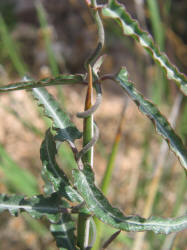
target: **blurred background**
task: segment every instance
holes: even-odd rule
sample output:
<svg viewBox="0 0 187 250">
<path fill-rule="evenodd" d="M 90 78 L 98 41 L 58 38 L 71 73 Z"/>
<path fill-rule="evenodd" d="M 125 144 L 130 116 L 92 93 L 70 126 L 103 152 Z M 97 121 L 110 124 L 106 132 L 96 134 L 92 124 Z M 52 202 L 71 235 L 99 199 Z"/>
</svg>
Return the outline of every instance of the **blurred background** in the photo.
<svg viewBox="0 0 187 250">
<path fill-rule="evenodd" d="M 84 73 L 84 62 L 96 45 L 97 39 L 97 30 L 89 10 L 84 0 L 45 0 L 41 1 L 19 0 L 0 0 L 0 84 L 4 85 L 19 81 L 26 74 L 36 79 L 55 76 L 66 73 Z M 186 189 L 187 185 L 184 172 L 173 153 L 168 152 L 168 147 L 156 133 L 151 122 L 139 112 L 136 105 L 130 101 L 124 117 L 119 147 L 115 157 L 111 182 L 106 195 L 113 205 L 120 208 L 125 214 L 138 214 L 148 218 L 150 214 L 157 216 L 174 217 L 184 214 L 187 203 Z M 50 123 L 48 119 L 43 118 L 42 111 L 37 106 L 30 93 L 22 90 L 0 95 L 0 193 L 18 193 L 31 196 L 42 192 L 43 182 L 40 175 L 41 165 L 39 152 L 41 143 L 45 132 Z M 117 72 L 122 65 L 127 67 L 130 79 L 134 82 L 137 89 L 156 104 L 164 115 L 171 119 L 171 123 L 181 137 L 185 145 L 187 145 L 187 100 L 181 97 L 175 84 L 167 80 L 161 69 L 132 38 L 123 36 L 120 29 L 113 20 L 103 19 L 106 33 L 106 41 L 103 53 L 107 55 L 101 70 L 101 74 Z M 144 0 L 122 0 L 126 8 L 133 18 L 138 19 L 141 27 L 150 32 L 162 51 L 166 53 L 171 61 L 184 73 L 187 69 L 187 2 L 183 0 Z M 119 87 L 109 81 L 103 83 L 103 102 L 96 114 L 95 119 L 100 130 L 100 138 L 95 148 L 95 162 L 94 166 L 97 184 L 100 185 L 104 174 L 115 137 L 119 124 L 124 101 L 124 95 Z M 44 219 L 37 221 L 25 214 L 13 219 L 8 212 L 0 215 L 0 249 L 30 250 L 57 249 L 52 237 L 47 229 L 48 224 Z M 167 236 L 154 234 L 150 232 L 143 235 L 139 233 L 121 233 L 108 249 L 185 249 L 186 245 L 187 231 Z M 82 121 L 76 118 L 76 113 L 83 110 L 86 88 L 82 86 L 64 86 L 62 87 L 48 87 L 49 92 L 53 94 L 59 101 L 63 109 L 67 111 L 82 132 Z M 67 169 L 75 164 L 72 160 L 69 148 L 65 144 L 60 148 L 59 163 Z M 106 226 L 101 239 L 102 243 L 114 232 L 111 228 Z M 102 4 L 108 1 L 97 1 Z"/>
</svg>

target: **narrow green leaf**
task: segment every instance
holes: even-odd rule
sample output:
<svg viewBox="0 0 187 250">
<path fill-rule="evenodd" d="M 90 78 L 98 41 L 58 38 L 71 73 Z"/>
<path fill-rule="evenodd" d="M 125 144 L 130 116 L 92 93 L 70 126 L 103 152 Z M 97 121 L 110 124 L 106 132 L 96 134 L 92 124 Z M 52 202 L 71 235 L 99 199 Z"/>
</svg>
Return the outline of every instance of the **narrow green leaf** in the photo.
<svg viewBox="0 0 187 250">
<path fill-rule="evenodd" d="M 146 0 L 148 8 L 149 11 L 151 24 L 154 36 L 156 42 L 159 46 L 161 51 L 163 51 L 164 47 L 165 39 L 165 35 L 164 28 L 162 24 L 161 15 L 160 17 L 159 3 L 157 1 L 153 0 Z"/>
<path fill-rule="evenodd" d="M 3 46 L 7 53 L 9 55 L 12 62 L 19 75 L 22 76 L 28 71 L 26 66 L 24 63 L 24 62 L 20 56 L 18 51 L 17 48 L 16 44 L 11 37 L 11 35 L 10 35 L 6 24 L 1 14 L 0 15 L 0 33 L 3 44 Z"/>
<path fill-rule="evenodd" d="M 32 90 L 34 97 L 38 100 L 38 104 L 43 106 L 44 107 L 45 115 L 52 119 L 53 121 L 53 125 L 54 127 L 57 131 L 56 139 L 60 141 L 67 141 L 72 145 L 75 139 L 80 139 L 82 134 L 79 131 L 75 126 L 70 120 L 68 116 L 65 112 L 61 110 L 56 100 L 49 94 L 45 88 L 35 88 Z"/>
<path fill-rule="evenodd" d="M 74 184 L 78 191 L 84 199 L 88 208 L 88 210 L 92 213 L 99 219 L 103 222 L 116 228 L 121 230 L 128 231 L 152 231 L 156 233 L 160 233 L 167 234 L 173 232 L 177 232 L 183 230 L 187 228 L 187 215 L 177 218 L 172 218 L 174 219 L 168 218 L 166 219 L 162 218 L 152 217 L 147 219 L 136 216 L 126 216 L 118 209 L 111 206 L 111 205 L 101 192 L 95 185 L 93 179 L 93 174 L 91 170 L 85 172 L 78 170 L 73 170 Z"/>
<path fill-rule="evenodd" d="M 78 84 L 83 83 L 84 81 L 84 75 L 80 75 L 60 75 L 57 77 L 51 78 L 47 78 L 41 79 L 37 81 L 32 80 L 24 81 L 19 82 L 0 87 L 0 92 L 5 92 L 19 90 L 37 88 L 49 86 L 59 85 Z"/>
<path fill-rule="evenodd" d="M 53 194 L 49 197 L 45 197 L 42 195 L 34 196 L 30 198 L 25 197 L 22 195 L 13 195 L 9 196 L 4 194 L 0 194 L 0 212 L 7 210 L 12 214 L 10 215 L 17 216 L 21 212 L 28 212 L 32 217 L 37 219 L 43 217 L 41 216 L 46 216 L 49 221 L 53 223 L 60 221 L 61 216 L 60 212 L 61 213 L 68 207 L 68 203 L 63 200 L 62 201 L 57 193 Z"/>
<path fill-rule="evenodd" d="M 75 224 L 69 214 L 63 214 L 61 220 L 56 224 L 51 224 L 50 229 L 50 230 L 54 237 L 55 238 L 57 247 L 62 248 L 60 249 L 74 250 L 76 249 L 75 244 L 76 244 L 74 232 L 75 228 Z"/>
<path fill-rule="evenodd" d="M 69 200 L 73 202 L 77 201 L 78 202 L 82 202 L 83 200 L 81 196 L 79 195 L 75 189 L 74 190 L 69 182 L 69 181 L 64 173 L 59 167 L 56 162 L 55 157 L 57 153 L 56 146 L 56 144 L 53 136 L 50 131 L 51 130 L 47 130 L 44 141 L 42 143 L 40 151 L 40 156 L 42 163 L 43 167 L 42 170 L 42 176 L 44 180 L 47 185 L 45 189 L 45 190 L 48 189 L 48 191 L 46 191 L 46 194 L 50 194 L 53 192 L 59 192 L 64 197 Z"/>
<path fill-rule="evenodd" d="M 172 128 L 166 119 L 160 112 L 156 107 L 156 106 L 149 101 L 145 99 L 144 98 L 135 88 L 132 83 L 128 81 L 128 73 L 124 66 L 116 76 L 115 79 L 118 84 L 124 89 L 137 105 L 138 106 L 140 111 L 148 117 L 154 124 L 158 133 L 167 141 L 170 146 L 171 150 L 176 154 L 180 161 L 182 166 L 187 170 L 187 151 L 182 141 Z"/>
<path fill-rule="evenodd" d="M 45 46 L 45 50 L 47 54 L 48 58 L 48 60 L 52 74 L 55 77 L 57 77 L 60 73 L 58 64 L 53 46 L 53 30 L 52 26 L 48 25 L 47 14 L 47 13 L 41 1 L 39 2 L 40 1 L 36 2 L 36 7 L 38 18 L 40 24 L 42 36 L 42 40 L 44 41 Z M 58 97 L 62 104 L 64 104 L 64 99 L 63 92 L 61 86 L 57 86 L 57 89 Z M 63 54 L 60 54 L 61 60 L 64 61 L 62 55 Z"/>
<path fill-rule="evenodd" d="M 187 81 L 186 76 L 179 72 L 179 71 L 176 67 L 172 65 L 165 54 L 160 52 L 158 48 L 154 43 L 151 37 L 148 33 L 141 30 L 137 22 L 131 18 L 130 14 L 127 12 L 124 6 L 118 3 L 118 1 L 114 0 L 109 0 L 108 5 L 107 5 L 102 8 L 102 12 L 103 16 L 112 18 L 116 19 L 122 28 L 125 35 L 127 35 L 132 36 L 135 40 L 139 42 L 142 47 L 152 56 L 153 60 L 157 61 L 166 72 L 167 74 L 168 79 L 174 80 L 179 86 L 182 92 L 186 95 L 187 95 Z"/>
<path fill-rule="evenodd" d="M 55 56 L 52 46 L 52 41 L 51 37 L 50 28 L 48 25 L 47 20 L 47 14 L 41 2 L 37 2 L 36 4 L 36 8 L 39 21 L 42 31 L 43 37 L 45 44 L 45 48 L 47 53 L 48 59 L 53 76 L 55 76 L 59 75 L 59 69 Z"/>
<path fill-rule="evenodd" d="M 22 169 L 10 156 L 6 151 L 2 145 L 0 145 L 0 167 L 4 173 L 4 177 L 3 181 L 10 183 L 11 187 L 15 190 L 21 192 L 19 193 L 27 195 L 29 196 L 36 195 L 38 192 L 38 188 L 36 178 L 30 172 L 25 169 Z"/>
</svg>

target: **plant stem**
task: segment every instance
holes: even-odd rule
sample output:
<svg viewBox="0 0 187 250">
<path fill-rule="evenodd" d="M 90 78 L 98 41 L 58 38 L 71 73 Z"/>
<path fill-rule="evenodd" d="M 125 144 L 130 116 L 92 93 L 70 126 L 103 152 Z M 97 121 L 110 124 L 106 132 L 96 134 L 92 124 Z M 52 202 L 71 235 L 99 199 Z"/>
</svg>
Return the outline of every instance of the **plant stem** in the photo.
<svg viewBox="0 0 187 250">
<path fill-rule="evenodd" d="M 98 32 L 98 43 L 96 48 L 88 59 L 85 64 L 86 70 L 89 64 L 92 66 L 93 66 L 95 62 L 98 58 L 100 54 L 103 47 L 104 47 L 105 37 L 104 29 L 103 24 L 98 11 L 97 8 L 97 4 L 96 0 L 91 0 L 91 5 L 92 9 L 91 9 L 93 17 L 97 26 Z"/>
<path fill-rule="evenodd" d="M 88 229 L 89 231 L 88 223 L 87 223 L 89 218 L 88 215 L 82 214 L 80 212 L 78 219 L 78 224 L 77 231 L 78 229 L 77 238 L 77 244 L 80 248 L 81 250 L 85 249 L 87 241 L 89 234 Z M 84 119 L 83 132 L 83 147 L 89 143 L 93 136 L 93 114 Z M 90 65 L 88 66 L 89 70 L 89 80 L 87 94 L 85 104 L 85 110 L 88 110 L 92 105 L 93 86 L 92 85 L 92 70 Z M 84 166 L 85 164 L 90 166 L 93 167 L 93 147 L 91 147 L 82 157 L 83 162 Z"/>
<path fill-rule="evenodd" d="M 83 130 L 83 147 L 87 144 L 89 143 L 93 136 L 93 114 L 84 119 Z M 90 65 L 88 66 L 89 70 L 89 76 L 88 89 L 85 104 L 85 110 L 87 110 L 91 108 L 92 104 L 93 89 L 92 82 L 93 81 L 92 76 L 92 70 Z M 88 163 L 91 166 L 93 166 L 93 147 L 91 147 L 90 150 L 89 150 L 83 155 L 82 159 L 84 164 Z"/>
</svg>

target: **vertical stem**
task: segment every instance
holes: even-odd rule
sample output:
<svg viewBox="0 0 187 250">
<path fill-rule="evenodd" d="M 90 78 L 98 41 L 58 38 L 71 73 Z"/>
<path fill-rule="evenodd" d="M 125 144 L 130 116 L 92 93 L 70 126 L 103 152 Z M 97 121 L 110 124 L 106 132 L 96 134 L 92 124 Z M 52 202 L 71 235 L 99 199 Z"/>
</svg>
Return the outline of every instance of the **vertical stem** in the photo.
<svg viewBox="0 0 187 250">
<path fill-rule="evenodd" d="M 101 187 L 101 189 L 104 195 L 106 195 L 110 184 L 111 178 L 113 172 L 115 160 L 117 155 L 119 144 L 121 138 L 123 125 L 124 123 L 124 114 L 127 107 L 127 103 L 128 103 L 127 99 L 125 99 L 125 103 L 122 111 L 121 116 L 119 123 L 118 129 L 117 129 L 113 145 L 109 156 L 108 161 L 105 172 L 102 182 Z M 96 218 L 95 217 L 95 221 L 97 232 L 97 236 L 96 241 L 94 245 L 93 250 L 98 250 L 100 246 L 102 234 L 103 233 L 104 225 Z"/>
<path fill-rule="evenodd" d="M 90 64 L 92 67 L 100 55 L 102 49 L 104 45 L 105 40 L 105 36 L 103 24 L 98 11 L 97 8 L 97 4 L 96 0 L 91 0 L 91 5 L 90 5 L 92 12 L 93 17 L 95 22 L 97 26 L 98 34 L 98 43 L 96 48 L 86 62 L 85 65 L 86 69 L 89 64 Z"/>
<path fill-rule="evenodd" d="M 87 144 L 88 144 L 91 139 L 92 139 L 93 135 L 93 114 L 84 119 L 83 132 L 83 147 Z M 85 104 L 85 110 L 87 110 L 92 107 L 93 90 L 93 86 L 92 70 L 90 65 L 88 65 L 89 75 L 88 89 Z M 82 156 L 83 163 L 87 163 L 91 166 L 93 167 L 93 147 L 92 147 Z"/>
<path fill-rule="evenodd" d="M 81 250 L 85 249 L 86 246 L 88 242 L 89 236 L 89 229 L 88 222 L 89 218 L 87 215 L 83 214 L 80 213 L 78 219 L 78 226 L 77 231 L 78 229 L 77 238 L 77 244 L 80 248 Z M 93 135 L 93 115 L 90 115 L 84 119 L 83 132 L 83 147 L 92 139 Z M 92 97 L 93 93 L 92 82 L 92 69 L 90 65 L 88 65 L 89 75 L 89 80 L 87 94 L 85 102 L 85 110 L 91 108 L 92 104 Z M 83 162 L 84 166 L 85 164 L 89 165 L 93 167 L 93 147 L 91 147 L 82 157 Z"/>
</svg>

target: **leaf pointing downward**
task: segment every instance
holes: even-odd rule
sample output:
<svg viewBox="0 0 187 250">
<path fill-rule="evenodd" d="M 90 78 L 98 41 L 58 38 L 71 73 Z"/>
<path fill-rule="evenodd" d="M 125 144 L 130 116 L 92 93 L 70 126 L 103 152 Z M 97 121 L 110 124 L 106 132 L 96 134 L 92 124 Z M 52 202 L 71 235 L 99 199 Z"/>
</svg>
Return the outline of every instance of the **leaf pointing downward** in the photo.
<svg viewBox="0 0 187 250">
<path fill-rule="evenodd" d="M 116 76 L 114 80 L 124 89 L 137 105 L 138 106 L 140 111 L 148 117 L 154 124 L 158 133 L 168 142 L 173 152 L 176 154 L 185 170 L 186 172 L 187 170 L 187 151 L 180 138 L 175 132 L 170 125 L 166 119 L 160 112 L 156 107 L 156 106 L 149 101 L 145 99 L 144 98 L 135 88 L 132 83 L 128 81 L 128 73 L 124 66 Z"/>
<path fill-rule="evenodd" d="M 56 224 L 51 224 L 50 226 L 50 230 L 54 237 L 55 238 L 57 247 L 61 248 L 59 249 L 75 250 L 75 237 L 74 233 L 75 229 L 75 222 L 74 222 L 69 214 L 63 214 L 61 220 Z"/>
<path fill-rule="evenodd" d="M 56 100 L 49 94 L 45 88 L 34 88 L 32 91 L 34 96 L 38 101 L 39 105 L 41 105 L 44 107 L 45 113 L 47 116 L 53 120 L 53 125 L 55 129 L 56 129 L 58 133 L 57 134 L 56 139 L 62 141 L 68 141 L 69 143 L 73 143 L 75 139 L 77 139 L 81 138 L 81 134 L 82 135 L 72 122 L 70 120 L 68 116 L 65 112 L 61 110 Z"/>
</svg>

